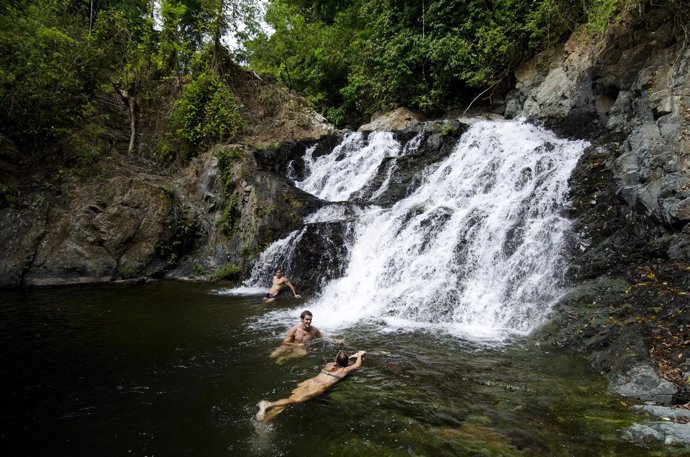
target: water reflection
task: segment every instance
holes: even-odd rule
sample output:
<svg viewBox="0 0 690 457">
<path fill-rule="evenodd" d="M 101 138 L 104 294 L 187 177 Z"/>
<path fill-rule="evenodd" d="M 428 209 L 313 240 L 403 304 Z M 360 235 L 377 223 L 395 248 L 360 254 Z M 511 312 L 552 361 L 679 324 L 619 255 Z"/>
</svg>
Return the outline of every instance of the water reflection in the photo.
<svg viewBox="0 0 690 457">
<path fill-rule="evenodd" d="M 657 455 L 654 450 L 636 448 L 620 440 L 620 430 L 634 418 L 617 398 L 605 394 L 605 382 L 572 353 L 548 353 L 519 340 L 501 348 L 482 347 L 449 337 L 431 336 L 421 331 L 382 333 L 375 324 L 348 329 L 330 336 L 345 338 L 345 350 L 368 349 L 365 365 L 319 398 L 287 408 L 272 424 L 258 424 L 253 419 L 259 399 L 285 397 L 298 382 L 308 378 L 333 357 L 340 345 L 329 339 L 313 341 L 306 356 L 278 365 L 268 357 L 297 317 L 281 324 L 263 318 L 269 310 L 257 296 L 231 297 L 210 293 L 215 289 L 198 285 L 164 283 L 128 288 L 99 287 L 2 292 L 0 334 L 3 342 L 0 362 L 5 369 L 0 381 L 0 452 L 4 455 L 198 455 L 313 456 L 412 455 L 457 456 L 491 455 L 522 456 Z"/>
</svg>

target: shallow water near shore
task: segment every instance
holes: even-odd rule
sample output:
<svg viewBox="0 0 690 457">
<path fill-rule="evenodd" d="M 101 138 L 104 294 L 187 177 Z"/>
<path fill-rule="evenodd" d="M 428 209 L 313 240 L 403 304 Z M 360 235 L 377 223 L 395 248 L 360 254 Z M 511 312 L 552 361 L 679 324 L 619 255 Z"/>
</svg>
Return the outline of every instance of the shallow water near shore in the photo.
<svg viewBox="0 0 690 457">
<path fill-rule="evenodd" d="M 621 440 L 621 430 L 645 417 L 633 414 L 623 399 L 606 393 L 606 382 L 578 355 L 568 351 L 548 352 L 521 339 L 499 347 L 419 332 L 384 331 L 374 322 L 363 323 L 329 336 L 343 339 L 347 351 L 369 350 L 363 367 L 319 398 L 288 408 L 267 425 L 253 420 L 259 400 L 285 398 L 297 383 L 316 374 L 335 355 L 341 344 L 327 339 L 313 342 L 306 356 L 278 365 L 267 357 L 295 320 L 279 325 L 261 318 L 277 308 L 298 309 L 300 302 L 288 299 L 267 306 L 259 295 L 239 296 L 218 295 L 214 286 L 163 282 L 133 287 L 84 287 L 2 292 L 0 301 L 3 375 L 0 379 L 0 453 L 5 456 L 63 455 L 136 456 L 298 456 L 410 456 L 626 456 L 679 455 L 672 447 L 639 448 Z"/>
</svg>

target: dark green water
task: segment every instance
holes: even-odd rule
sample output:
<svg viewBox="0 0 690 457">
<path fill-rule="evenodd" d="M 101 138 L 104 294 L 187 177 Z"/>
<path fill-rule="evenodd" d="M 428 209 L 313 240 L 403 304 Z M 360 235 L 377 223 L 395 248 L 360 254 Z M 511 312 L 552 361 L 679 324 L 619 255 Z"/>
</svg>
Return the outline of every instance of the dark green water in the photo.
<svg viewBox="0 0 690 457">
<path fill-rule="evenodd" d="M 230 297 L 211 294 L 213 287 L 170 282 L 142 286 L 70 288 L 2 292 L 0 296 L 1 379 L 0 384 L 0 456 L 494 456 L 633 456 L 676 455 L 671 448 L 641 449 L 619 439 L 622 428 L 643 417 L 632 415 L 619 398 L 605 394 L 606 382 L 590 370 L 581 358 L 571 353 L 547 353 L 523 343 L 500 349 L 480 348 L 457 340 L 418 333 L 381 333 L 365 326 L 343 333 L 347 350 L 371 350 L 362 369 L 321 397 L 287 409 L 269 425 L 254 422 L 257 401 L 285 397 L 298 382 L 312 376 L 335 355 L 338 345 L 324 340 L 313 343 L 307 356 L 278 366 L 267 356 L 279 342 L 291 321 L 280 328 L 263 325 L 260 317 L 271 309 L 257 297 Z M 297 303 L 287 301 L 276 306 L 293 306 Z"/>
</svg>

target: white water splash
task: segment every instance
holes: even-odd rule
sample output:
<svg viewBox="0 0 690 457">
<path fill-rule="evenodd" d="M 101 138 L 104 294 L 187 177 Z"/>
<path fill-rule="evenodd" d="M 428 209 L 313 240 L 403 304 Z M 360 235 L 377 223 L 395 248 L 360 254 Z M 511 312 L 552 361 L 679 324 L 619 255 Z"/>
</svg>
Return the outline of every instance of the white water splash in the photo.
<svg viewBox="0 0 690 457">
<path fill-rule="evenodd" d="M 295 250 L 302 237 L 304 230 L 292 231 L 287 237 L 275 242 L 260 254 L 259 258 L 254 265 L 249 279 L 241 286 L 246 289 L 257 288 L 265 282 L 265 287 L 261 292 L 265 292 L 271 287 L 271 279 L 273 276 L 276 268 L 284 268 L 283 266 L 290 257 L 292 257 Z"/>
<path fill-rule="evenodd" d="M 355 239 L 350 249 L 351 257 L 344 276 L 327 284 L 322 293 L 305 304 L 315 314 L 314 323 L 326 330 L 337 331 L 361 322 L 380 324 L 385 330 L 416 329 L 446 333 L 472 339 L 500 340 L 510 335 L 528 333 L 543 320 L 551 305 L 561 294 L 558 284 L 563 266 L 561 253 L 569 221 L 560 216 L 568 189 L 567 180 L 587 142 L 559 140 L 553 133 L 523 122 L 478 122 L 469 129 L 447 159 L 427 170 L 423 182 L 413 193 L 390 208 L 370 207 L 359 212 Z M 376 141 L 377 158 L 373 160 L 371 148 L 351 149 L 347 157 L 336 160 L 342 152 L 337 149 L 311 164 L 311 175 L 298 185 L 325 199 L 344 199 L 365 185 L 357 171 L 366 170 L 368 180 L 382 158 L 401 149 L 389 136 L 381 135 Z M 297 310 L 270 312 L 268 320 L 294 322 Z M 285 252 L 298 236 L 294 234 L 270 247 L 266 252 Z M 337 219 L 337 210 L 331 208 L 312 216 L 311 221 Z M 354 168 L 341 167 L 344 161 Z M 355 138 L 343 142 L 351 145 Z"/>
<path fill-rule="evenodd" d="M 219 289 L 209 292 L 214 295 L 239 296 L 252 296 L 263 293 L 268 289 L 266 288 L 246 286 L 239 286 L 241 287 Z"/>
<path fill-rule="evenodd" d="M 341 143 L 329 154 L 313 158 L 314 148 L 307 150 L 304 158 L 307 177 L 302 181 L 298 181 L 294 184 L 301 189 L 327 201 L 346 201 L 356 192 L 364 187 L 375 176 L 379 166 L 385 157 L 397 157 L 402 151 L 402 146 L 394 140 L 391 132 L 372 132 L 366 141 L 362 132 L 348 134 Z"/>
</svg>

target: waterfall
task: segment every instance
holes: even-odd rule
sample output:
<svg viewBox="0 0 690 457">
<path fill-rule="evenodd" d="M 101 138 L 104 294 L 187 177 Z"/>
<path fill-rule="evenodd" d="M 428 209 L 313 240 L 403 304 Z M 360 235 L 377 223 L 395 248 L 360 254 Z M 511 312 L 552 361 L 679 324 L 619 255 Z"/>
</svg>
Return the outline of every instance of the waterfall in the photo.
<svg viewBox="0 0 690 457">
<path fill-rule="evenodd" d="M 510 335 L 527 333 L 540 323 L 561 294 L 564 239 L 571 223 L 561 215 L 568 191 L 567 181 L 587 142 L 561 140 L 551 132 L 525 122 L 480 122 L 473 124 L 446 158 L 422 171 L 420 184 L 389 208 L 369 204 L 352 213 L 328 206 L 306 219 L 307 224 L 355 217 L 352 239 L 348 247 L 349 259 L 343 275 L 324 284 L 318 296 L 311 297 L 301 307 L 308 307 L 315 315 L 314 323 L 327 330 L 336 330 L 362 322 L 379 325 L 386 330 L 417 328 L 466 338 L 500 340 Z M 366 142 L 361 134 L 352 134 L 330 153 L 315 159 L 305 157 L 307 177 L 295 185 L 322 199 L 337 202 L 351 198 L 368 185 L 385 158 L 404 156 L 410 148 L 416 148 L 419 142 L 411 141 L 404 147 L 394 140 L 391 133 L 372 133 Z M 276 255 L 289 256 L 291 243 L 299 242 L 299 231 L 277 242 L 263 253 L 249 283 L 265 280 L 266 269 L 276 264 Z M 396 172 L 393 164 L 387 168 L 382 188 Z M 285 311 L 275 311 L 275 318 L 285 319 Z M 293 309 L 288 320 L 295 321 Z M 380 194 L 383 189 L 376 189 L 372 195 Z"/>
<path fill-rule="evenodd" d="M 387 157 L 398 157 L 403 151 L 401 145 L 394 140 L 391 132 L 372 132 L 366 141 L 362 132 L 357 132 L 346 135 L 342 142 L 329 154 L 314 158 L 313 154 L 314 148 L 307 150 L 304 158 L 307 177 L 301 181 L 294 181 L 297 187 L 326 201 L 345 201 L 352 197 L 366 186 L 374 177 L 383 159 Z"/>
</svg>

